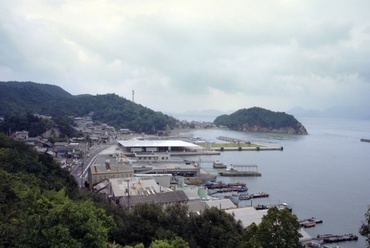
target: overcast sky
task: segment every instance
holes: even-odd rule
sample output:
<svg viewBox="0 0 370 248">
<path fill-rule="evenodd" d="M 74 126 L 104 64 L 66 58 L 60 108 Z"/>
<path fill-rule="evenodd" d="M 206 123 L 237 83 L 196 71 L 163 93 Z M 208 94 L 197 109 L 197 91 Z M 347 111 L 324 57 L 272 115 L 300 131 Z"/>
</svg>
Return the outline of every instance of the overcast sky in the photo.
<svg viewBox="0 0 370 248">
<path fill-rule="evenodd" d="M 170 112 L 213 109 L 227 111 L 256 106 L 278 111 L 286 111 L 296 106 L 321 110 L 335 106 L 370 105 L 370 0 L 251 0 L 229 1 L 205 0 L 187 1 L 135 0 L 0 0 L 0 81 L 28 81 L 57 85 L 74 95 L 81 94 L 98 94 L 113 93 L 131 100 L 135 90 L 135 102 L 157 111 Z"/>
</svg>

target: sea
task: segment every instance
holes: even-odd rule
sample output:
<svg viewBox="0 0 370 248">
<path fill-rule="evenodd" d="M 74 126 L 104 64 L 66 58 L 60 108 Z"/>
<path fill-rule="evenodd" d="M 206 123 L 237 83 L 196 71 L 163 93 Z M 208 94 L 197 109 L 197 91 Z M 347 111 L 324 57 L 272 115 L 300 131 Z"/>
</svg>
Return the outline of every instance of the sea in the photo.
<svg viewBox="0 0 370 248">
<path fill-rule="evenodd" d="M 218 176 L 216 180 L 226 182 L 242 182 L 247 184 L 250 193 L 259 192 L 269 193 L 270 197 L 250 200 L 243 203 L 248 205 L 289 203 L 299 220 L 314 217 L 323 220 L 323 224 L 318 224 L 314 227 L 304 229 L 308 234 L 315 238 L 319 234 L 354 234 L 359 237 L 358 241 L 341 242 L 337 244 L 341 247 L 349 247 L 362 248 L 366 247 L 366 240 L 359 233 L 360 226 L 365 220 L 365 214 L 370 204 L 370 143 L 360 142 L 361 138 L 370 138 L 370 121 L 341 119 L 311 118 L 300 118 L 299 120 L 306 128 L 310 135 L 296 135 L 265 133 L 240 132 L 223 129 L 206 129 L 191 131 L 189 134 L 211 142 L 220 142 L 216 137 L 225 136 L 240 139 L 263 145 L 277 147 L 283 147 L 283 151 L 226 151 L 217 156 L 204 156 L 198 159 L 203 169 L 212 171 L 212 163 L 205 162 L 218 160 L 227 164 L 253 164 L 258 166 L 258 171 L 263 175 L 259 177 L 239 177 L 231 178 Z M 201 119 L 197 116 L 198 120 L 205 121 L 214 121 L 208 117 Z M 190 119 L 196 117 L 186 116 Z"/>
</svg>

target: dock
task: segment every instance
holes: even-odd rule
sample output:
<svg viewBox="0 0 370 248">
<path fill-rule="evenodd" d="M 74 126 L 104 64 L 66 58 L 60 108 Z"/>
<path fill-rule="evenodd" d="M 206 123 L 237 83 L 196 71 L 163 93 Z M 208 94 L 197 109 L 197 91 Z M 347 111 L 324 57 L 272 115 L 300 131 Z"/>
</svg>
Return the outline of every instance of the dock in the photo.
<svg viewBox="0 0 370 248">
<path fill-rule="evenodd" d="M 248 200 L 258 198 L 264 198 L 269 197 L 269 194 L 264 192 L 257 192 L 259 193 L 255 193 L 247 194 L 249 193 L 241 194 L 240 194 L 238 198 L 240 199 L 238 200 Z"/>
<path fill-rule="evenodd" d="M 226 141 L 232 143 L 240 143 L 251 144 L 251 142 L 249 141 L 244 140 L 230 137 L 223 136 L 220 136 L 216 138 L 223 141 Z"/>
<path fill-rule="evenodd" d="M 305 228 L 309 228 L 314 227 L 317 225 L 315 224 L 320 224 L 324 222 L 320 219 L 313 217 L 310 218 L 302 220 L 299 220 L 300 225 Z"/>
<path fill-rule="evenodd" d="M 232 144 L 235 144 L 235 146 L 228 146 L 224 147 L 214 148 L 214 151 L 263 151 L 282 151 L 284 147 L 269 147 L 258 145 L 250 146 L 248 146 L 252 144 L 251 142 L 246 140 L 240 139 L 224 136 L 220 136 L 216 139 L 228 142 Z"/>
<path fill-rule="evenodd" d="M 317 239 L 321 239 L 324 243 L 332 243 L 348 241 L 354 241 L 358 240 L 358 237 L 356 235 L 352 234 L 337 235 L 329 234 L 324 234 L 320 235 L 321 234 L 317 235 Z"/>
<path fill-rule="evenodd" d="M 222 176 L 229 177 L 244 177 L 257 176 L 261 176 L 262 174 L 258 172 L 258 166 L 256 165 L 230 165 L 230 169 L 228 169 L 225 171 L 218 173 Z"/>
<path fill-rule="evenodd" d="M 261 146 L 253 147 L 246 147 L 241 146 L 237 147 L 224 147 L 214 148 L 214 151 L 222 152 L 227 151 L 283 151 L 283 147 L 265 147 Z"/>
</svg>

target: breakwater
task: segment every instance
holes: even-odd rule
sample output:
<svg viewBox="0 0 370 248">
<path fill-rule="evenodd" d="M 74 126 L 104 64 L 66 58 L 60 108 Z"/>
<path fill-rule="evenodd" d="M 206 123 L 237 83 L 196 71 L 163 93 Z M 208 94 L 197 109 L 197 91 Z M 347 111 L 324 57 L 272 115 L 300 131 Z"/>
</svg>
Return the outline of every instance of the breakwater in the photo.
<svg viewBox="0 0 370 248">
<path fill-rule="evenodd" d="M 245 147 L 239 146 L 241 147 L 224 147 L 214 148 L 214 151 L 221 151 L 219 152 L 228 151 L 283 151 L 283 147 L 258 147 L 260 146 L 254 147 Z"/>
</svg>

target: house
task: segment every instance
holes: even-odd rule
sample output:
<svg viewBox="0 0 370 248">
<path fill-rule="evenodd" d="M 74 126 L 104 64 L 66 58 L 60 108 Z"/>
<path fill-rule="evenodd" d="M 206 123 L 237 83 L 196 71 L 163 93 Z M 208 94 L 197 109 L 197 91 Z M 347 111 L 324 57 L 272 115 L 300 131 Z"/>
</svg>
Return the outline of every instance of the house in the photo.
<svg viewBox="0 0 370 248">
<path fill-rule="evenodd" d="M 28 136 L 29 132 L 27 131 L 17 131 L 12 135 L 13 139 L 14 139 L 18 141 L 24 141 L 24 142 L 28 140 Z"/>
<path fill-rule="evenodd" d="M 101 182 L 106 179 L 123 178 L 128 178 L 133 177 L 134 173 L 134 171 L 132 165 L 127 163 L 122 162 L 118 163 L 110 163 L 112 162 L 107 160 L 105 164 L 103 165 L 91 165 L 88 171 L 88 182 L 90 186 L 91 187 Z"/>
</svg>

